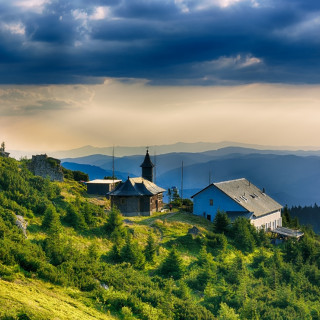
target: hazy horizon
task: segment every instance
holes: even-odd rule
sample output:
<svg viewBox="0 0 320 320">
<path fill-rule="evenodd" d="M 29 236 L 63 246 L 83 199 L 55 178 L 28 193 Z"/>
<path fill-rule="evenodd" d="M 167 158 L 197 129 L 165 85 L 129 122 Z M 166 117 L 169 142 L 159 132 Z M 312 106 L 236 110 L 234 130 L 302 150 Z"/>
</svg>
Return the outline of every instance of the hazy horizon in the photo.
<svg viewBox="0 0 320 320">
<path fill-rule="evenodd" d="M 202 141 L 207 142 L 231 141 L 259 145 L 296 148 L 320 148 L 320 72 L 319 57 L 315 54 L 320 48 L 318 40 L 320 3 L 316 1 L 263 0 L 207 0 L 191 1 L 187 0 L 151 1 L 132 0 L 119 2 L 42 0 L 14 0 L 10 2 L 0 2 L 0 140 L 6 142 L 8 150 L 34 150 L 40 152 L 72 149 L 87 145 L 102 147 L 115 145 L 142 146 Z"/>
</svg>

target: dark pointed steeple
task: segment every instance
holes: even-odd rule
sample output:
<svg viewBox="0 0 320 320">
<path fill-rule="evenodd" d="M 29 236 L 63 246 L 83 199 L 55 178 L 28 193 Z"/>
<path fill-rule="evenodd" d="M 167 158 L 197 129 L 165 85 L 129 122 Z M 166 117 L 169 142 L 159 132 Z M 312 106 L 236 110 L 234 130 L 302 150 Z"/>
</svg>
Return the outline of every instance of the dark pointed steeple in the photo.
<svg viewBox="0 0 320 320">
<path fill-rule="evenodd" d="M 150 181 L 151 182 L 153 182 L 153 169 L 154 165 L 151 160 L 150 157 L 148 150 L 148 148 L 143 162 L 140 166 L 142 169 L 142 178 L 143 178 Z"/>
</svg>

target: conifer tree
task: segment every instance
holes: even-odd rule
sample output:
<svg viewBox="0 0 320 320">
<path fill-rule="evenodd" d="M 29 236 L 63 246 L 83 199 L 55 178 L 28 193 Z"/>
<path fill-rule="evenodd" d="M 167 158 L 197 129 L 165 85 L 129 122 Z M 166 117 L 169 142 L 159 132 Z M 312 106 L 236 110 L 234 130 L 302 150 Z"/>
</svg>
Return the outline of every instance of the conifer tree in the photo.
<svg viewBox="0 0 320 320">
<path fill-rule="evenodd" d="M 87 227 L 87 223 L 86 225 L 85 219 L 83 215 L 79 210 L 80 210 L 79 207 L 78 208 L 76 204 L 69 204 L 68 208 L 67 209 L 67 214 L 65 218 L 66 222 L 67 222 L 76 229 L 86 229 Z"/>
<path fill-rule="evenodd" d="M 122 247 L 121 252 L 121 259 L 124 261 L 131 263 L 135 268 L 139 269 L 143 269 L 145 264 L 145 257 L 142 251 L 137 242 L 134 242 L 130 233 L 128 233 L 126 239 L 125 245 Z"/>
<path fill-rule="evenodd" d="M 156 254 L 157 248 L 157 246 L 153 237 L 151 234 L 152 233 L 149 233 L 147 241 L 147 244 L 144 251 L 145 255 L 147 261 L 152 263 L 154 260 Z"/>
<path fill-rule="evenodd" d="M 288 208 L 287 204 L 283 209 L 282 216 L 282 222 L 283 226 L 290 226 L 291 224 L 291 218 Z"/>
<path fill-rule="evenodd" d="M 184 268 L 182 260 L 176 249 L 177 248 L 172 248 L 169 253 L 168 255 L 162 264 L 160 268 L 160 273 L 166 277 L 173 277 L 173 279 L 179 279 L 183 276 Z"/>
<path fill-rule="evenodd" d="M 88 256 L 89 260 L 93 262 L 97 262 L 99 258 L 99 256 L 98 247 L 96 243 L 93 243 L 89 246 L 88 251 Z"/>
<path fill-rule="evenodd" d="M 59 224 L 60 226 L 60 219 L 59 215 L 56 210 L 54 206 L 50 204 L 46 209 L 44 213 L 44 217 L 42 223 L 42 227 L 45 229 L 49 229 L 52 224 Z"/>
<path fill-rule="evenodd" d="M 110 233 L 110 234 L 114 232 L 115 231 L 119 231 L 117 232 L 123 233 L 123 223 L 121 214 L 119 210 L 115 208 L 112 208 L 108 215 L 107 220 L 105 227 L 106 231 Z"/>
<path fill-rule="evenodd" d="M 45 251 L 47 255 L 50 259 L 50 262 L 54 265 L 58 265 L 65 261 L 65 253 L 64 251 L 65 247 L 65 243 L 61 233 L 61 224 L 59 223 L 55 223 L 55 220 L 53 220 L 50 225 L 49 229 L 48 230 L 48 237 L 45 241 Z"/>
<path fill-rule="evenodd" d="M 220 309 L 218 314 L 218 318 L 216 319 L 223 320 L 236 320 L 240 319 L 239 315 L 235 312 L 233 308 L 229 307 L 226 303 L 222 302 L 220 305 Z"/>
<path fill-rule="evenodd" d="M 234 241 L 235 244 L 237 248 L 246 252 L 253 252 L 253 251 L 255 247 L 255 240 L 253 234 L 255 232 L 256 232 L 248 219 L 240 217 L 241 218 L 237 218 L 233 224 L 232 230 Z"/>
<path fill-rule="evenodd" d="M 203 266 L 209 263 L 212 257 L 211 255 L 207 253 L 206 246 L 202 246 L 199 253 L 198 260 L 197 258 L 197 263 L 201 266 Z"/>
<path fill-rule="evenodd" d="M 113 263 L 117 263 L 122 262 L 121 251 L 121 247 L 117 244 L 119 243 L 114 243 L 108 255 L 110 259 L 111 259 Z"/>
<path fill-rule="evenodd" d="M 222 211 L 218 210 L 213 222 L 213 227 L 214 225 L 215 232 L 220 233 L 225 233 L 227 232 L 231 222 L 228 216 L 225 212 L 220 212 Z"/>
</svg>

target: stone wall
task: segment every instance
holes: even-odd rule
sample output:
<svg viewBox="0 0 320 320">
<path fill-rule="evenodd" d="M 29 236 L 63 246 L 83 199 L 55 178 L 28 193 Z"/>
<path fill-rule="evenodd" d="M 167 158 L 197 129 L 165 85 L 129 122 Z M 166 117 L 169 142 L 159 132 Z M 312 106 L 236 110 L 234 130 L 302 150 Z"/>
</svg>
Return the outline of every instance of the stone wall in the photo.
<svg viewBox="0 0 320 320">
<path fill-rule="evenodd" d="M 0 150 L 0 156 L 3 157 L 8 158 L 10 153 L 6 152 L 2 150 Z"/>
<path fill-rule="evenodd" d="M 29 167 L 30 171 L 34 174 L 45 178 L 49 177 L 51 181 L 63 181 L 63 175 L 62 168 L 60 164 L 61 162 L 60 160 L 49 157 L 45 154 L 43 155 L 33 155 Z"/>
</svg>

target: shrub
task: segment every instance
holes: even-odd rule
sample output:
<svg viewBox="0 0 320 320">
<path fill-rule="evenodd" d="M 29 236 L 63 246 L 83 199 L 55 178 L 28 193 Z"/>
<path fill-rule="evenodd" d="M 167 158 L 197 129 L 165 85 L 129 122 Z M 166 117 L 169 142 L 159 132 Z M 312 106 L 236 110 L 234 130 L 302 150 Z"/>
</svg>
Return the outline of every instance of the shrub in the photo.
<svg viewBox="0 0 320 320">
<path fill-rule="evenodd" d="M 159 273 L 165 277 L 171 277 L 174 279 L 179 279 L 182 277 L 184 270 L 184 266 L 182 260 L 177 251 L 174 247 L 173 249 L 171 249 L 168 255 L 163 262 L 159 269 Z"/>
</svg>

